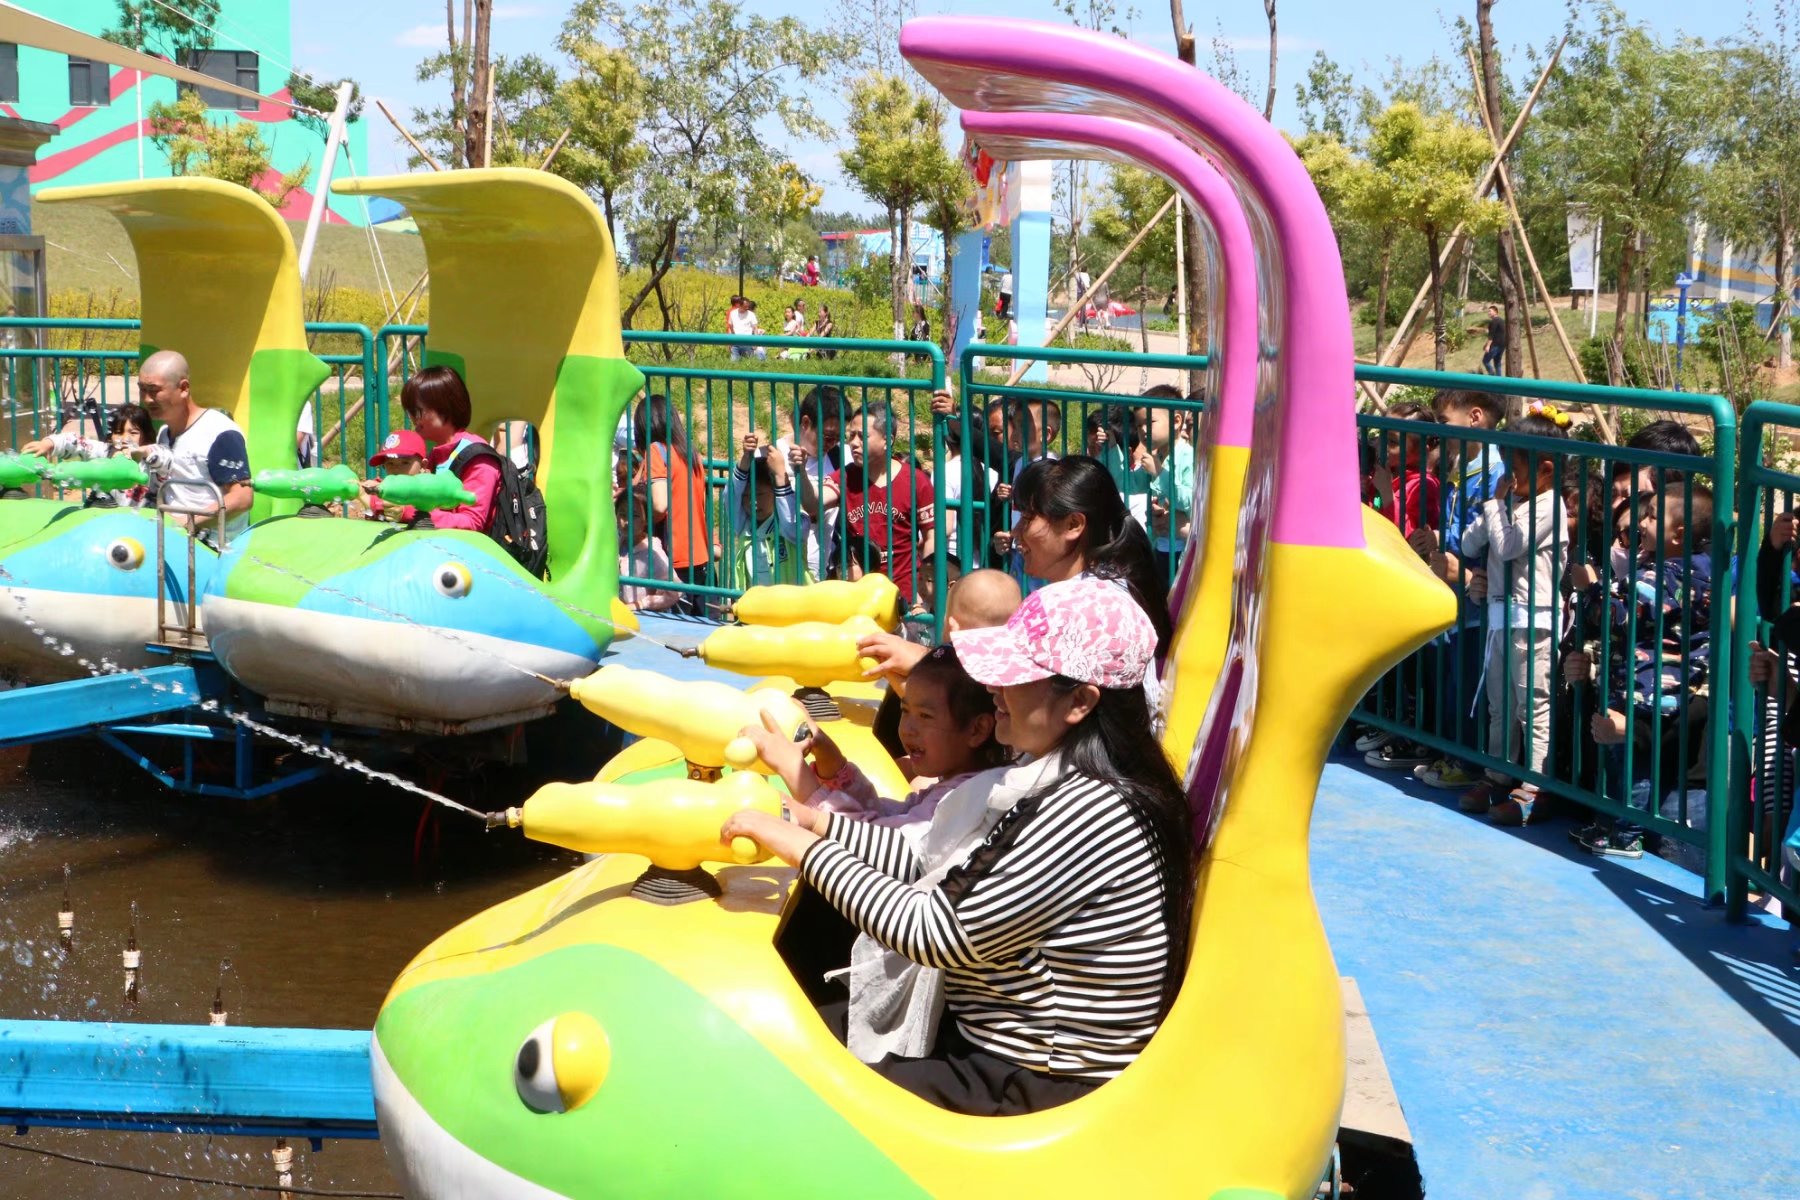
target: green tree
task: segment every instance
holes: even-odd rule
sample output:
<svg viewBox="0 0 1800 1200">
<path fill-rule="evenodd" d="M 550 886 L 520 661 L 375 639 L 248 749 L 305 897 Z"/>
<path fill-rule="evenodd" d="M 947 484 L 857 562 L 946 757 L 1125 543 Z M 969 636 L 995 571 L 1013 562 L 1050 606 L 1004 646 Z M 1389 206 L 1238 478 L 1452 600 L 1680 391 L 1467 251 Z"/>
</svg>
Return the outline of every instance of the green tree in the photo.
<svg viewBox="0 0 1800 1200">
<path fill-rule="evenodd" d="M 600 201 L 609 230 L 615 237 L 619 199 L 632 186 L 649 153 L 638 133 L 644 117 L 644 79 L 627 54 L 586 37 L 565 38 L 561 47 L 575 64 L 575 74 L 560 86 L 557 105 L 570 133 L 551 170 L 583 188 Z"/>
<path fill-rule="evenodd" d="M 101 34 L 106 40 L 142 52 L 160 55 L 178 64 L 191 65 L 197 52 L 210 49 L 214 43 L 213 29 L 219 17 L 222 0 L 118 0 L 119 24 Z"/>
<path fill-rule="evenodd" d="M 471 147 L 466 130 L 475 117 L 455 100 L 457 78 L 467 74 L 467 52 L 460 47 L 430 55 L 418 65 L 416 76 L 420 83 L 449 80 L 452 96 L 450 104 L 412 109 L 413 134 L 440 164 L 448 166 L 479 166 L 487 140 L 491 142 L 490 165 L 538 165 L 563 128 L 554 109 L 559 81 L 554 65 L 536 54 L 527 54 L 514 58 L 503 56 L 493 59 L 488 70 L 493 86 L 493 110 L 482 117 L 493 125 L 492 132 Z M 415 168 L 425 164 L 416 154 L 410 161 Z"/>
<path fill-rule="evenodd" d="M 564 41 L 590 40 L 611 46 L 636 65 L 642 88 L 638 134 L 645 154 L 632 192 L 633 243 L 644 249 L 649 271 L 621 315 L 627 328 L 644 302 L 654 293 L 668 320 L 661 284 L 675 260 L 682 228 L 723 224 L 741 202 L 743 182 L 776 172 L 789 157 L 769 139 L 774 125 L 794 136 L 827 137 L 831 129 L 815 115 L 806 91 L 791 85 L 818 80 L 847 50 L 845 39 L 812 30 L 796 19 L 755 16 L 729 0 L 671 0 L 627 6 L 617 0 L 578 0 L 564 25 Z"/>
<path fill-rule="evenodd" d="M 287 175 L 274 175 L 269 150 L 256 124 L 229 117 L 214 123 L 202 98 L 196 92 L 185 92 L 173 103 L 153 104 L 147 117 L 152 140 L 167 156 L 173 176 L 193 175 L 223 180 L 257 191 L 278 208 L 307 180 L 310 164 L 306 163 Z"/>
<path fill-rule="evenodd" d="M 940 142 L 940 154 L 932 156 L 923 206 L 925 222 L 940 235 L 944 256 L 944 276 L 940 290 L 939 342 L 947 354 L 954 340 L 954 310 L 949 280 L 958 236 L 971 227 L 973 217 L 974 183 L 969 169 L 960 157 L 943 150 Z"/>
<path fill-rule="evenodd" d="M 1344 144 L 1351 142 L 1358 113 L 1357 91 L 1352 74 L 1339 65 L 1322 50 L 1317 50 L 1306 71 L 1305 82 L 1293 85 L 1303 131 L 1309 134 L 1325 134 Z"/>
<path fill-rule="evenodd" d="M 1428 116 L 1410 101 L 1391 105 L 1371 123 L 1367 158 L 1375 173 L 1387 176 L 1380 186 L 1390 188 L 1394 218 L 1424 236 L 1430 271 L 1430 295 L 1433 308 L 1436 369 L 1444 369 L 1447 351 L 1442 277 L 1439 265 L 1442 238 L 1460 224 L 1473 237 L 1498 228 L 1505 211 L 1497 202 L 1476 197 L 1475 186 L 1491 155 L 1487 136 L 1445 112 Z"/>
<path fill-rule="evenodd" d="M 1573 39 L 1541 101 L 1537 132 L 1546 140 L 1546 173 L 1561 186 L 1564 200 L 1589 204 L 1616 236 L 1619 303 L 1615 311 L 1614 338 L 1622 337 L 1640 239 L 1676 230 L 1697 205 L 1702 174 L 1700 155 L 1713 139 L 1718 56 L 1698 40 L 1683 38 L 1665 46 L 1643 26 L 1631 24 L 1622 11 L 1609 5 L 1598 10 L 1594 25 Z"/>
<path fill-rule="evenodd" d="M 1703 188 L 1704 209 L 1709 224 L 1740 245 L 1773 246 L 1775 288 L 1768 337 L 1779 344 L 1779 367 L 1792 366 L 1792 325 L 1783 318 L 1792 311 L 1795 238 L 1800 235 L 1800 39 L 1796 24 L 1800 9 L 1794 0 L 1777 0 L 1760 29 L 1726 45 L 1718 95 L 1727 118 L 1715 123 L 1714 163 Z"/>
<path fill-rule="evenodd" d="M 1358 157 L 1337 138 L 1313 133 L 1295 144 L 1333 221 L 1340 243 L 1374 246 L 1377 256 L 1376 300 L 1373 307 L 1374 344 L 1378 354 L 1385 340 L 1389 293 L 1395 255 L 1401 236 L 1412 228 L 1404 218 L 1398 197 L 1407 185 L 1408 168 L 1396 160 Z"/>
<path fill-rule="evenodd" d="M 914 210 L 927 199 L 941 159 L 949 156 L 942 143 L 943 112 L 933 101 L 917 93 L 899 77 L 870 74 L 857 81 L 850 94 L 848 128 L 853 144 L 839 155 L 845 173 L 869 199 L 882 206 L 895 235 L 891 248 L 892 314 L 895 337 L 904 335 L 903 311 L 911 265 L 910 229 Z"/>
<path fill-rule="evenodd" d="M 295 120 L 323 136 L 327 129 L 329 116 L 336 104 L 336 92 L 343 82 L 352 83 L 352 96 L 345 115 L 348 122 L 360 119 L 364 106 L 364 98 L 360 87 L 354 80 L 318 81 L 297 71 L 291 71 L 286 86 L 294 104 L 300 107 L 294 113 Z"/>
<path fill-rule="evenodd" d="M 1172 186 L 1159 175 L 1134 167 L 1116 166 L 1111 169 L 1105 190 L 1093 214 L 1092 229 L 1095 240 L 1107 248 L 1110 257 L 1116 257 L 1148 222 L 1155 218 L 1172 193 Z M 1137 277 L 1139 309 L 1147 312 L 1152 299 L 1151 276 L 1155 271 L 1159 283 L 1173 278 L 1176 223 L 1171 215 L 1158 222 L 1117 269 Z M 1140 338 L 1143 351 L 1149 353 L 1147 321 L 1140 320 Z"/>
</svg>

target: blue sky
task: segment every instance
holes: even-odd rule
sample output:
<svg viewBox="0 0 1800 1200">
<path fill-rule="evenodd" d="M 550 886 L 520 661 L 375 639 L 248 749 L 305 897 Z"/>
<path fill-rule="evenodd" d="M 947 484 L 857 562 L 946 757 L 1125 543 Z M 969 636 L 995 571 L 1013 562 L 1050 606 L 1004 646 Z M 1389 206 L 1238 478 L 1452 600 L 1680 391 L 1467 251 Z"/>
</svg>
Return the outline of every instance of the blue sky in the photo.
<svg viewBox="0 0 1800 1200">
<path fill-rule="evenodd" d="M 444 43 L 444 9 L 441 0 L 293 0 L 295 65 L 317 76 L 353 76 L 404 119 L 415 105 L 440 102 L 432 90 L 413 81 L 415 64 Z M 1474 0 L 1449 8 L 1420 0 L 1283 0 L 1280 6 L 1281 46 L 1276 124 L 1291 128 L 1297 123 L 1292 90 L 1315 50 L 1322 49 L 1361 77 L 1379 78 L 1391 56 L 1418 63 L 1435 53 L 1449 58 L 1451 21 L 1459 14 L 1473 20 Z M 1218 32 L 1236 51 L 1252 91 L 1260 97 L 1266 73 L 1267 33 L 1259 0 L 1241 0 L 1215 7 L 1189 2 L 1183 5 L 1201 43 L 1201 63 L 1208 62 L 1208 41 Z M 1738 0 L 1696 5 L 1668 0 L 1628 0 L 1626 11 L 1667 37 L 1679 32 L 1713 38 L 1740 31 L 1757 6 Z M 567 0 L 496 0 L 492 40 L 497 53 L 516 54 L 533 51 L 555 57 L 554 40 L 567 7 Z M 1504 0 L 1495 7 L 1496 32 L 1503 49 L 1553 39 L 1566 17 L 1563 0 Z M 820 142 L 789 145 L 794 161 L 826 187 L 825 207 L 867 211 L 869 206 L 839 177 L 835 147 Z M 1064 20 L 1048 0 L 919 0 L 919 12 L 960 12 Z M 369 109 L 369 159 L 360 169 L 382 173 L 405 170 L 405 147 L 371 105 Z M 1130 24 L 1133 41 L 1172 52 L 1173 38 L 1166 5 L 1149 3 Z M 765 14 L 794 14 L 813 21 L 835 6 L 830 1 L 765 0 L 750 7 Z M 827 118 L 843 111 L 834 89 L 822 86 L 814 101 Z"/>
</svg>

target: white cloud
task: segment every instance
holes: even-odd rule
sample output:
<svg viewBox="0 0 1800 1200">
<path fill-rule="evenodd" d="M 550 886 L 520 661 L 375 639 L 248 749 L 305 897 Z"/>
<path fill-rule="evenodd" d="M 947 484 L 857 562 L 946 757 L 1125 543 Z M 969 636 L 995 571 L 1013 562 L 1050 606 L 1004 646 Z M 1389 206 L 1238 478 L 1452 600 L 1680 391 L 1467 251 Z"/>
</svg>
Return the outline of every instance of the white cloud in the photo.
<svg viewBox="0 0 1800 1200">
<path fill-rule="evenodd" d="M 522 20 L 546 16 L 548 11 L 544 6 L 533 4 L 496 5 L 492 11 L 492 20 L 497 21 Z"/>
<path fill-rule="evenodd" d="M 445 27 L 441 24 L 428 24 L 415 25 L 395 36 L 393 44 L 400 47 L 423 48 L 441 48 L 445 43 Z"/>
</svg>

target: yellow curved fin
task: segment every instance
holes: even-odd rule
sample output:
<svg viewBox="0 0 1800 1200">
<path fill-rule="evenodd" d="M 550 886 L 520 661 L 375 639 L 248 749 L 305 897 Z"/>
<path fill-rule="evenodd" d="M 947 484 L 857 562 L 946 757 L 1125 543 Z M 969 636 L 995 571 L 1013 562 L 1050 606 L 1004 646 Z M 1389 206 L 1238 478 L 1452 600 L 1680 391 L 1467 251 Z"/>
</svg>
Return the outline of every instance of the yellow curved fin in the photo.
<svg viewBox="0 0 1800 1200">
<path fill-rule="evenodd" d="M 187 357 L 195 402 L 226 411 L 245 433 L 253 468 L 293 466 L 296 424 L 306 399 L 330 373 L 326 365 L 308 352 L 296 251 L 288 225 L 261 195 L 234 184 L 199 176 L 45 189 L 36 198 L 47 203 L 81 203 L 104 209 L 120 221 L 132 243 L 139 270 L 142 318 L 140 340 L 143 349 L 173 349 Z M 259 500 L 253 516 L 299 506 Z"/>
</svg>

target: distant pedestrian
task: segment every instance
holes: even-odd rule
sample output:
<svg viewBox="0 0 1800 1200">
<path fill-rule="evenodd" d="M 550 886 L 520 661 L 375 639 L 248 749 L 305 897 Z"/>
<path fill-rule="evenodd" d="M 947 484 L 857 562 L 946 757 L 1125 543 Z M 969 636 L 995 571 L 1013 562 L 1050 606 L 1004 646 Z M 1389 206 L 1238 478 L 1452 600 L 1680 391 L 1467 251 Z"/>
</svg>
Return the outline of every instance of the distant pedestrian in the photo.
<svg viewBox="0 0 1800 1200">
<path fill-rule="evenodd" d="M 1503 374 L 1502 368 L 1506 352 L 1507 328 L 1499 306 L 1491 304 L 1488 306 L 1487 339 L 1482 358 L 1482 368 L 1484 373 L 1491 375 Z"/>
</svg>

